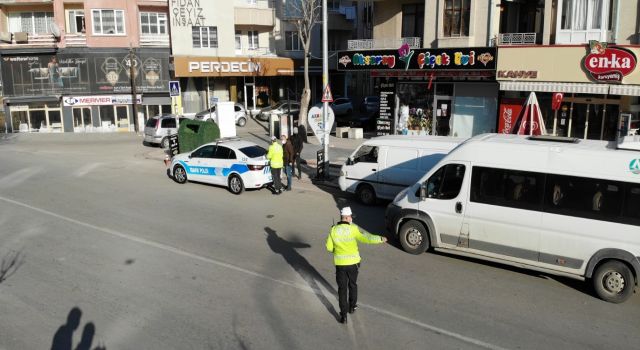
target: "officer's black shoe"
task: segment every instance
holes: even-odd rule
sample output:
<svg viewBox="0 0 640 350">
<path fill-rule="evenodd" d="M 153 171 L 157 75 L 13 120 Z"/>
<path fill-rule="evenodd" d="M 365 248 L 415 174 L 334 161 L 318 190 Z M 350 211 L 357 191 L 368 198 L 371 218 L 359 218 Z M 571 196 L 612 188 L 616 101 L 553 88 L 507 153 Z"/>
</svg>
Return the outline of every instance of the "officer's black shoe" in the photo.
<svg viewBox="0 0 640 350">
<path fill-rule="evenodd" d="M 345 314 L 343 315 L 341 315 L 339 322 L 342 324 L 347 324 L 347 315 Z"/>
<path fill-rule="evenodd" d="M 351 314 L 353 314 L 358 307 L 357 305 L 350 307 L 349 312 Z"/>
</svg>

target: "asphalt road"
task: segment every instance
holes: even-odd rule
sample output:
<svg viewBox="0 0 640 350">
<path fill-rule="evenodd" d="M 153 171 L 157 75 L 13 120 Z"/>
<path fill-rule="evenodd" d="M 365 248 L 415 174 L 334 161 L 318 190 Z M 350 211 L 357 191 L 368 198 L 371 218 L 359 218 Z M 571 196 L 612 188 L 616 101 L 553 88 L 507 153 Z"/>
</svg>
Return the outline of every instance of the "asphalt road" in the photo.
<svg viewBox="0 0 640 350">
<path fill-rule="evenodd" d="M 293 191 L 277 197 L 262 189 L 235 196 L 222 188 L 194 183 L 179 185 L 167 177 L 158 149 L 141 146 L 141 138 L 130 134 L 57 135 L 12 135 L 0 141 L 0 349 L 46 349 L 55 344 L 58 349 L 93 348 L 120 349 L 319 349 L 342 348 L 367 349 L 619 349 L 640 348 L 640 296 L 635 295 L 625 304 L 615 305 L 598 300 L 582 282 L 446 255 L 429 253 L 418 256 L 408 255 L 392 244 L 362 246 L 363 263 L 359 274 L 360 306 L 346 327 L 336 322 L 336 287 L 331 257 L 324 249 L 324 240 L 342 205 L 351 204 L 357 216 L 356 223 L 373 233 L 383 233 L 384 206 L 363 207 L 332 189 L 296 181 Z"/>
</svg>

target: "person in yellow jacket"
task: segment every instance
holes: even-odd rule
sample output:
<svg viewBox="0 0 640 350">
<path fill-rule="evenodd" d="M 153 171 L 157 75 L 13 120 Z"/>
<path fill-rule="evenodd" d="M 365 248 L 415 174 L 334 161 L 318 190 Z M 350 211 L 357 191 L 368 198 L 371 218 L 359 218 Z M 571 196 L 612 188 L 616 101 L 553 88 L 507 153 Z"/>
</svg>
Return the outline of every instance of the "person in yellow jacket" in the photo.
<svg viewBox="0 0 640 350">
<path fill-rule="evenodd" d="M 378 236 L 366 232 L 361 232 L 357 225 L 352 223 L 353 215 L 350 207 L 345 207 L 340 210 L 341 221 L 332 227 L 326 241 L 326 250 L 333 253 L 334 263 L 336 267 L 336 280 L 338 285 L 338 289 L 340 313 L 340 323 L 347 324 L 347 312 L 354 313 L 357 306 L 357 277 L 361 259 L 358 248 L 357 242 L 372 244 L 378 244 L 387 242 L 386 237 Z"/>
<path fill-rule="evenodd" d="M 276 137 L 272 135 L 271 139 L 272 143 L 268 148 L 267 159 L 270 161 L 270 165 L 273 183 L 273 194 L 279 195 L 283 191 L 282 187 L 281 178 L 281 173 L 284 163 L 284 154 L 283 147 L 276 141 L 278 141 Z"/>
</svg>

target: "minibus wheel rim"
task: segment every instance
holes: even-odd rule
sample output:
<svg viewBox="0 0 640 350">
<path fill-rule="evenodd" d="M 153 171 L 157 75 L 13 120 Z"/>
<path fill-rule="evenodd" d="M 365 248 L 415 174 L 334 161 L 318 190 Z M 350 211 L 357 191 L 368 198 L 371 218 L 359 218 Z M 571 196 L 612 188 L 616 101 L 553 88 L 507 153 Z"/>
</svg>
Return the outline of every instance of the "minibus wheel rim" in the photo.
<svg viewBox="0 0 640 350">
<path fill-rule="evenodd" d="M 623 276 L 619 272 L 615 271 L 608 271 L 603 277 L 603 285 L 606 289 L 608 291 L 615 294 L 621 293 L 625 287 L 625 280 Z"/>
<path fill-rule="evenodd" d="M 422 235 L 419 230 L 415 229 L 416 228 L 412 228 L 410 229 L 409 229 L 406 235 L 407 237 L 407 241 L 410 245 L 418 247 L 422 242 Z"/>
</svg>

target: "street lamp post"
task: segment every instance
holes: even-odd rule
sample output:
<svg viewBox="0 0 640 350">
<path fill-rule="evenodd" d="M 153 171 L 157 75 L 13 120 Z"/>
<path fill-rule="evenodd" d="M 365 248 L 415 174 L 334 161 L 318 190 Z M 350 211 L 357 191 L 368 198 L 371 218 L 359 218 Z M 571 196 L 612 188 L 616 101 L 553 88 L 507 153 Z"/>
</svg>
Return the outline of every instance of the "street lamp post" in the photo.
<svg viewBox="0 0 640 350">
<path fill-rule="evenodd" d="M 137 105 L 137 92 L 135 70 L 136 60 L 134 48 L 132 46 L 129 51 L 129 58 L 130 80 L 131 86 L 133 114 L 134 130 L 136 133 L 139 132 L 138 118 L 137 113 L 138 110 Z"/>
<path fill-rule="evenodd" d="M 328 68 L 328 23 L 327 4 L 327 0 L 322 0 L 322 36 L 323 58 L 323 87 L 325 91 L 329 85 Z M 326 177 L 329 169 L 329 155 L 328 151 L 329 145 L 329 134 L 331 130 L 331 126 L 327 131 L 328 111 L 328 100 L 323 103 L 323 123 L 324 133 L 323 137 L 324 165 L 324 173 Z"/>
</svg>

